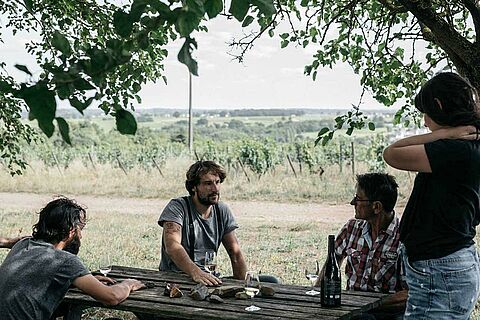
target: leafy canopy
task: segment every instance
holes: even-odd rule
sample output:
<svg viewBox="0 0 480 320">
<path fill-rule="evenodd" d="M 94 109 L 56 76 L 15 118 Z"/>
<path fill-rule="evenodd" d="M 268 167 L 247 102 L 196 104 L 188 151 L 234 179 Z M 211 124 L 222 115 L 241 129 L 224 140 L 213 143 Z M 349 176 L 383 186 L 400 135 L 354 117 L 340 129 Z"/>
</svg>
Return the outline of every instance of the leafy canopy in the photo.
<svg viewBox="0 0 480 320">
<path fill-rule="evenodd" d="M 1 133 L 0 154 L 13 174 L 26 165 L 20 154 L 20 141 L 31 141 L 33 129 L 19 120 L 21 109 L 27 108 L 30 120 L 37 120 L 39 128 L 49 137 L 57 127 L 65 142 L 70 143 L 68 122 L 56 115 L 57 101 L 64 100 L 81 113 L 94 104 L 116 119 L 117 128 L 121 133 L 134 134 L 137 129 L 135 118 L 128 109 L 133 109 L 133 102 L 142 103 L 138 93 L 146 82 L 162 78 L 166 82 L 162 62 L 167 55 L 166 43 L 182 38 L 183 44 L 178 54 L 178 60 L 187 66 L 191 74 L 198 75 L 198 66 L 191 53 L 198 45 L 192 34 L 207 30 L 203 22 L 221 15 L 234 18 L 246 27 L 257 21 L 258 30 L 233 43 L 239 50 L 238 59 L 242 60 L 245 53 L 264 32 L 273 38 L 281 24 L 287 26 L 279 34 L 282 48 L 291 45 L 314 46 L 317 50 L 310 64 L 305 67 L 305 73 L 316 80 L 319 67 L 331 67 L 341 61 L 349 63 L 354 71 L 361 75 L 361 84 L 381 103 L 389 107 L 400 100 L 404 105 L 397 114 L 396 121 L 408 124 L 413 111 L 411 99 L 417 89 L 433 72 L 443 68 L 453 68 L 470 80 L 475 87 L 480 88 L 480 8 L 477 0 L 396 0 L 230 0 L 133 0 L 127 5 L 91 0 L 78 1 L 70 0 L 0 0 L 0 12 L 6 19 L 6 24 L 0 28 L 0 41 L 3 32 L 35 32 L 40 38 L 27 44 L 26 50 L 35 57 L 41 70 L 33 73 L 26 65 L 15 65 L 17 69 L 25 73 L 26 81 L 18 82 L 7 74 L 4 63 L 0 62 L 0 100 L 3 108 L 0 113 Z M 332 138 L 336 130 L 346 127 L 348 134 L 367 125 L 373 131 L 374 126 L 361 111 L 361 101 L 344 115 L 337 117 L 334 128 L 324 128 L 319 133 L 317 142 L 325 143 Z"/>
<path fill-rule="evenodd" d="M 407 127 L 415 113 L 412 107 L 412 98 L 420 85 L 436 71 L 443 69 L 454 69 L 470 80 L 475 87 L 480 88 L 480 3 L 475 0 L 418 0 L 414 1 L 408 0 L 281 0 L 275 1 L 276 12 L 272 19 L 261 29 L 231 43 L 239 49 L 237 57 L 241 61 L 245 53 L 262 33 L 267 33 L 273 37 L 278 31 L 282 47 L 293 45 L 305 47 L 310 46 L 316 49 L 311 63 L 305 67 L 305 74 L 316 80 L 318 68 L 331 67 L 340 62 L 347 62 L 356 74 L 360 74 L 362 88 L 371 92 L 376 100 L 388 107 L 398 102 L 403 104 L 395 119 L 397 123 L 403 122 Z M 347 113 L 337 118 L 334 128 L 324 128 L 319 133 L 317 141 L 324 144 L 333 137 L 335 131 L 342 128 L 347 128 L 347 134 L 366 126 L 373 131 L 374 126 L 361 111 L 362 94 L 358 103 Z M 243 24 L 248 24 L 250 20 L 245 19 Z"/>
<path fill-rule="evenodd" d="M 0 37 L 7 30 L 16 34 L 23 31 L 38 34 L 39 38 L 28 43 L 25 49 L 35 57 L 41 72 L 32 72 L 27 65 L 14 65 L 17 69 L 25 73 L 26 80 L 22 82 L 16 81 L 6 72 L 5 66 L 0 60 L 0 99 L 3 109 L 0 113 L 1 133 L 0 156 L 8 160 L 6 164 L 13 175 L 26 166 L 20 154 L 20 143 L 23 139 L 29 143 L 33 132 L 31 128 L 19 120 L 22 107 L 28 110 L 30 120 L 36 120 L 42 132 L 50 138 L 57 127 L 64 141 L 70 145 L 68 122 L 56 115 L 58 100 L 66 101 L 80 113 L 93 104 L 97 104 L 105 113 L 115 117 L 118 131 L 125 134 L 135 134 L 137 127 L 136 119 L 128 109 L 133 109 L 133 102 L 142 103 L 138 93 L 146 82 L 161 78 L 166 82 L 163 72 L 163 61 L 168 53 L 165 47 L 170 41 L 183 38 L 183 45 L 178 54 L 178 60 L 187 66 L 191 74 L 198 75 L 197 63 L 191 54 L 198 45 L 192 35 L 193 31 L 207 31 L 202 23 L 221 14 L 230 15 L 240 20 L 249 12 L 254 12 L 259 19 L 268 19 L 275 11 L 273 0 L 232 0 L 227 14 L 223 0 L 133 0 L 127 5 L 91 0 L 78 1 L 72 0 L 23 0 L 6 1 L 0 0 L 0 13 L 7 23 L 0 28 Z"/>
</svg>

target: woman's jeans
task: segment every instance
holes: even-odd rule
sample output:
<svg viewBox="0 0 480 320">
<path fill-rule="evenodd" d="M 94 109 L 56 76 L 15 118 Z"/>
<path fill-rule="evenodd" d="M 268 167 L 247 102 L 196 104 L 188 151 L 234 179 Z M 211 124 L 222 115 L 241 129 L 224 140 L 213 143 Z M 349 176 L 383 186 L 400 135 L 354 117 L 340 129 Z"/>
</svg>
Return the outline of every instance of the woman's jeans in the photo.
<svg viewBox="0 0 480 320">
<path fill-rule="evenodd" d="M 443 319 L 447 320 L 462 319 L 468 319 L 476 304 L 480 293 L 480 267 L 479 256 L 474 245 L 470 247 L 462 249 L 442 258 L 410 262 L 408 258 L 408 253 L 402 245 L 406 279 L 409 291 L 408 294 L 407 306 L 404 319 Z"/>
</svg>

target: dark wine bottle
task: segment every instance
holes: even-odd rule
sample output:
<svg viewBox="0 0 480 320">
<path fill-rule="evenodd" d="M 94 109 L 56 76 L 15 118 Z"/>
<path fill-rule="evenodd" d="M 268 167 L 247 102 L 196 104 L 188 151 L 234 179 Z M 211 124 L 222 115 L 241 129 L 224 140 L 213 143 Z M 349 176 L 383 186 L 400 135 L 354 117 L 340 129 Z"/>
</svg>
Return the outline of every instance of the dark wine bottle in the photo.
<svg viewBox="0 0 480 320">
<path fill-rule="evenodd" d="M 337 260 L 335 254 L 335 239 L 334 235 L 328 235 L 328 255 L 325 263 L 323 275 L 321 279 L 321 303 L 322 307 L 335 307 L 340 306 L 341 302 L 341 275 Z"/>
</svg>

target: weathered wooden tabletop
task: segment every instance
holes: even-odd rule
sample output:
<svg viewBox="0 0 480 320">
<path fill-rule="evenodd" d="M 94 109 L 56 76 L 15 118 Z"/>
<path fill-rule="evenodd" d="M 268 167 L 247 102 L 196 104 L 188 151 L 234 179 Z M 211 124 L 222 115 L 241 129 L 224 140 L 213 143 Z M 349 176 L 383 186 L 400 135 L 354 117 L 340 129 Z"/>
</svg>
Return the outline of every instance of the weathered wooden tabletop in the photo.
<svg viewBox="0 0 480 320">
<path fill-rule="evenodd" d="M 65 297 L 64 302 L 69 305 L 71 311 L 65 318 L 71 320 L 80 318 L 82 310 L 91 307 L 102 307 L 133 312 L 141 319 L 152 319 L 151 314 L 166 319 L 306 319 L 349 319 L 360 312 L 370 310 L 378 306 L 384 294 L 348 291 L 342 291 L 342 305 L 337 308 L 322 308 L 320 304 L 320 296 L 308 296 L 306 292 L 312 287 L 288 285 L 267 284 L 275 290 L 274 297 L 265 297 L 257 296 L 253 299 L 243 300 L 232 298 L 224 298 L 224 303 L 218 304 L 207 301 L 196 301 L 187 295 L 195 284 L 189 277 L 184 274 L 119 266 L 114 266 L 108 276 L 117 280 L 128 278 L 133 278 L 149 283 L 152 287 L 133 292 L 127 299 L 117 306 L 107 307 L 96 301 L 92 298 L 76 289 L 71 289 Z M 171 298 L 163 294 L 167 282 L 178 284 L 185 295 L 179 298 Z M 223 279 L 223 285 L 243 285 L 243 281 L 228 279 Z M 246 311 L 246 307 L 252 305 L 259 306 L 260 310 L 252 312 Z"/>
</svg>

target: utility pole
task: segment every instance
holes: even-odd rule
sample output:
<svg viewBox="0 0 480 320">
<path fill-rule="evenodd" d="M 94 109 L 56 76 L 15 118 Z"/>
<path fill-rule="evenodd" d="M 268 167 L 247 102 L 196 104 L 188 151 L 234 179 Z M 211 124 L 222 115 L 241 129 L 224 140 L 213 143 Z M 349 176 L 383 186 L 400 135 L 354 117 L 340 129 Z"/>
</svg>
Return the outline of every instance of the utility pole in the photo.
<svg viewBox="0 0 480 320">
<path fill-rule="evenodd" d="M 189 139 L 188 141 L 189 151 L 191 155 L 193 152 L 193 120 L 192 101 L 192 75 L 190 71 L 189 74 Z"/>
</svg>

